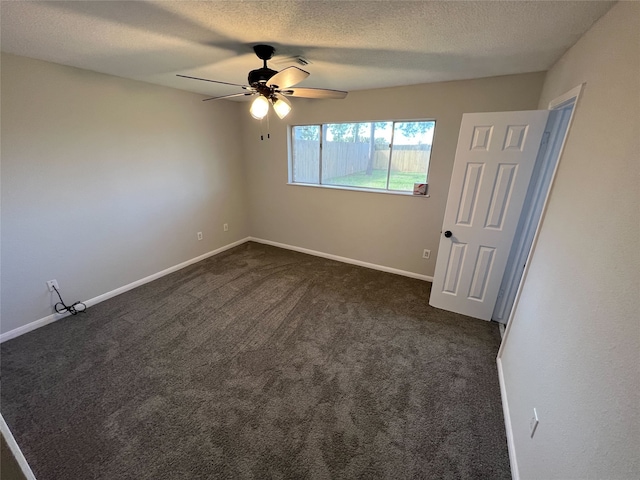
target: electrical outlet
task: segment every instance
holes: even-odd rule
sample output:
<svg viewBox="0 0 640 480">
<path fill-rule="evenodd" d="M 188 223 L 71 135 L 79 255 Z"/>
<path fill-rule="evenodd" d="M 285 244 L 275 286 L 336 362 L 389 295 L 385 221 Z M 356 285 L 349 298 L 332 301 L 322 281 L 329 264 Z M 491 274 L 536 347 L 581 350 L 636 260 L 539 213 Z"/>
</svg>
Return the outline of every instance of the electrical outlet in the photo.
<svg viewBox="0 0 640 480">
<path fill-rule="evenodd" d="M 226 223 L 224 224 L 223 225 L 223 229 L 225 232 L 229 230 L 229 227 L 227 223 Z"/>
<path fill-rule="evenodd" d="M 425 259 L 429 259 L 430 257 L 430 250 L 424 248 L 422 257 Z"/>
<path fill-rule="evenodd" d="M 47 281 L 46 283 L 48 287 L 49 291 L 53 292 L 54 291 L 54 287 L 59 290 L 59 288 L 57 280 L 53 279 L 54 280 Z"/>
<path fill-rule="evenodd" d="M 530 421 L 530 426 L 529 424 L 530 430 L 530 436 L 532 439 L 534 435 L 537 427 L 539 423 L 538 415 L 537 414 L 536 408 L 534 408 L 533 411 L 533 415 Z"/>
<path fill-rule="evenodd" d="M 203 240 L 203 233 L 201 232 L 197 232 L 197 239 L 200 240 L 198 241 Z"/>
</svg>

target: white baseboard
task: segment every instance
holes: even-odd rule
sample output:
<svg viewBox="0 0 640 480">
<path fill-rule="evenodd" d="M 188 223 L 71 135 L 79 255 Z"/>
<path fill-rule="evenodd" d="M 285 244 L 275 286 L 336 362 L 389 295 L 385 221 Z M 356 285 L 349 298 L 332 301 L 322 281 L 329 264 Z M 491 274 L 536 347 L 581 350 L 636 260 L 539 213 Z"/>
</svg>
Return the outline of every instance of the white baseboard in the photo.
<svg viewBox="0 0 640 480">
<path fill-rule="evenodd" d="M 345 263 L 399 275 L 426 281 L 431 282 L 433 281 L 433 277 L 416 273 L 385 266 L 370 263 L 345 257 L 335 255 L 309 249 L 253 237 L 249 237 L 248 240 L 263 244 L 269 245 L 299 252 L 325 258 Z"/>
<path fill-rule="evenodd" d="M 517 466 L 517 462 L 510 415 L 502 367 L 501 358 L 497 357 L 497 363 L 499 380 L 501 395 L 505 425 L 510 463 L 511 468 L 512 480 L 519 480 L 519 471 Z"/>
<path fill-rule="evenodd" d="M 245 243 L 250 240 L 250 236 L 242 239 L 176 265 L 111 291 L 82 302 L 89 307 L 145 284 L 169 274 L 210 257 L 241 244 Z M 64 314 L 53 314 L 17 328 L 0 335 L 0 343 L 12 339 L 46 325 L 53 322 L 69 316 L 69 312 Z"/>
<path fill-rule="evenodd" d="M 26 460 L 5 421 L 0 413 L 0 430 L 10 450 L 17 462 L 23 474 L 27 480 L 37 480 Z"/>
<path fill-rule="evenodd" d="M 426 281 L 433 282 L 433 277 L 353 259 L 281 243 L 253 237 L 247 237 L 209 252 L 136 281 L 85 301 L 82 302 L 89 307 L 162 277 L 246 242 L 251 241 L 321 257 L 345 263 Z M 69 313 L 59 314 L 55 313 L 7 332 L 0 335 L 0 343 L 9 340 L 66 317 Z"/>
<path fill-rule="evenodd" d="M 27 324 L 4 333 L 0 335 L 0 344 L 6 341 L 17 337 L 36 329 L 63 318 L 71 314 L 66 313 L 64 314 L 56 314 L 52 314 Z"/>
</svg>

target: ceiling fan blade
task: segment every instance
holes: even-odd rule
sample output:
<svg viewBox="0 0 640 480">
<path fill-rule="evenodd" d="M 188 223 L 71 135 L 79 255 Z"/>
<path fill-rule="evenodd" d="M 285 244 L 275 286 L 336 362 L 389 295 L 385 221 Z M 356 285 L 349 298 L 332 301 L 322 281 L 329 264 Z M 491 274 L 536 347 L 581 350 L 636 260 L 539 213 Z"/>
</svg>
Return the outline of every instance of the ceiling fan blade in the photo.
<svg viewBox="0 0 640 480">
<path fill-rule="evenodd" d="M 348 92 L 344 91 L 326 89 L 308 88 L 292 88 L 294 89 L 279 90 L 280 93 L 287 96 L 308 98 L 325 99 L 343 99 L 347 96 Z"/>
<path fill-rule="evenodd" d="M 249 88 L 249 86 L 226 82 L 220 81 L 211 80 L 197 77 L 183 75 L 177 74 L 176 76 L 184 78 L 197 80 L 210 82 L 213 83 L 223 84 L 245 88 Z"/>
<path fill-rule="evenodd" d="M 269 79 L 266 83 L 267 86 L 275 86 L 280 89 L 287 88 L 300 82 L 307 78 L 311 74 L 295 66 L 291 66 L 282 70 Z"/>
<path fill-rule="evenodd" d="M 246 92 L 245 93 L 241 93 L 226 95 L 218 97 L 214 97 L 201 100 L 205 101 L 216 100 L 225 99 L 242 96 L 251 96 L 255 94 Z"/>
</svg>

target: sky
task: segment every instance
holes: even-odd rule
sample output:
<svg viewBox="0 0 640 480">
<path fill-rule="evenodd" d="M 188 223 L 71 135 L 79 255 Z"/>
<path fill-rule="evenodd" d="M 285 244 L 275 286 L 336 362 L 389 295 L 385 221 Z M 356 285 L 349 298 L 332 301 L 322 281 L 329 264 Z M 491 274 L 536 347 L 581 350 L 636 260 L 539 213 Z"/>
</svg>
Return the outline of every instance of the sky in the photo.
<svg viewBox="0 0 640 480">
<path fill-rule="evenodd" d="M 405 136 L 401 128 L 398 128 L 399 125 L 406 122 L 396 122 L 396 130 L 393 140 L 395 145 L 408 145 L 431 144 L 433 140 L 434 128 L 429 128 L 426 132 L 411 136 Z M 389 143 L 391 142 L 391 138 L 393 122 L 377 122 L 375 133 L 376 138 L 384 138 L 385 142 Z M 369 137 L 370 123 L 360 123 L 360 135 Z M 327 133 L 327 140 L 333 141 L 333 135 L 330 128 Z M 380 123 L 384 123 L 384 128 L 380 128 Z M 434 124 L 434 122 L 424 122 Z"/>
</svg>

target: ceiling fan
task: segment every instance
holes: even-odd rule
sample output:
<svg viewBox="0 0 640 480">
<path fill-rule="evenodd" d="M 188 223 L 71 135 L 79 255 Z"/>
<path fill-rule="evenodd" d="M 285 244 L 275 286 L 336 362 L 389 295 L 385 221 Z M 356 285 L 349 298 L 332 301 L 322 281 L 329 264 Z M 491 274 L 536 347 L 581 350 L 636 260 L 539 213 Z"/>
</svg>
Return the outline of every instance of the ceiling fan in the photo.
<svg viewBox="0 0 640 480">
<path fill-rule="evenodd" d="M 278 72 L 267 67 L 267 60 L 272 58 L 275 52 L 275 48 L 269 45 L 255 45 L 253 49 L 258 58 L 263 60 L 263 67 L 249 72 L 248 77 L 248 85 L 237 84 L 184 75 L 176 75 L 179 77 L 241 87 L 245 92 L 209 98 L 202 101 L 226 99 L 243 96 L 257 96 L 250 106 L 250 113 L 254 118 L 261 119 L 265 117 L 271 104 L 278 117 L 282 119 L 291 111 L 291 105 L 287 97 L 297 97 L 323 99 L 342 99 L 346 97 L 348 92 L 336 90 L 312 88 L 290 88 L 308 77 L 311 73 L 294 66 L 288 67 Z"/>
</svg>

